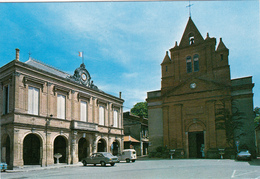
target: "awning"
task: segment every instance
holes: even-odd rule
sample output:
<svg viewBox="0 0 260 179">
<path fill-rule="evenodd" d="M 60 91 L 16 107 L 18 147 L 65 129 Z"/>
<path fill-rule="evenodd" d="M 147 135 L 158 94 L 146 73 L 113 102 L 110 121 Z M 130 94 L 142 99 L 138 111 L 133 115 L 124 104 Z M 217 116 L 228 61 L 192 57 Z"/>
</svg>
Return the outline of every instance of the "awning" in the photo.
<svg viewBox="0 0 260 179">
<path fill-rule="evenodd" d="M 139 143 L 141 142 L 137 140 L 129 135 L 130 136 L 124 136 L 124 142 L 134 142 Z"/>
</svg>

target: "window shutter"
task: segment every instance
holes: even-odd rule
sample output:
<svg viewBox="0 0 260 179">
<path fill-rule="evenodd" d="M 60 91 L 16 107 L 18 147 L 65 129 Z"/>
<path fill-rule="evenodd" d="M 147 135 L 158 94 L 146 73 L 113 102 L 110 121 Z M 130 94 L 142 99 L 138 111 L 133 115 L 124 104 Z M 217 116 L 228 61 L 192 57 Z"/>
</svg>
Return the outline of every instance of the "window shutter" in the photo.
<svg viewBox="0 0 260 179">
<path fill-rule="evenodd" d="M 87 103 L 83 101 L 81 101 L 81 111 L 80 118 L 81 116 L 81 121 L 87 122 Z"/>
<path fill-rule="evenodd" d="M 29 114 L 33 114 L 33 87 L 29 87 L 28 90 L 28 112 Z"/>
</svg>

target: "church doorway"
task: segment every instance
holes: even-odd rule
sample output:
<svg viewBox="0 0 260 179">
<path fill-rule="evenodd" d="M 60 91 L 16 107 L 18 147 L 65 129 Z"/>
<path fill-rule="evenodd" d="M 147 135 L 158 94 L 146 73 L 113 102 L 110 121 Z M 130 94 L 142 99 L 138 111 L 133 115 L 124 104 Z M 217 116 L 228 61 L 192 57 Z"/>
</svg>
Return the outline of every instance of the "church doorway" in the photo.
<svg viewBox="0 0 260 179">
<path fill-rule="evenodd" d="M 59 163 L 66 163 L 66 154 L 67 144 L 66 139 L 62 136 L 58 136 L 54 141 L 54 155 L 58 153 L 59 153 L 63 156 L 60 158 L 59 159 Z M 54 156 L 54 163 L 57 163 L 57 160 Z"/>
<path fill-rule="evenodd" d="M 38 136 L 34 134 L 29 134 L 24 138 L 23 145 L 23 155 L 24 165 L 39 165 L 40 163 L 40 154 L 41 142 Z"/>
<path fill-rule="evenodd" d="M 189 132 L 188 135 L 189 151 L 189 158 L 203 158 L 204 156 L 204 154 L 202 152 L 204 148 L 204 132 L 202 131 L 198 131 L 200 132 Z"/>
<path fill-rule="evenodd" d="M 85 138 L 81 138 L 79 141 L 78 146 L 78 157 L 80 162 L 83 158 L 84 158 L 89 156 L 90 152 L 89 144 L 87 140 Z"/>
<path fill-rule="evenodd" d="M 106 152 L 106 141 L 104 139 L 100 139 L 98 142 L 98 152 Z"/>
</svg>

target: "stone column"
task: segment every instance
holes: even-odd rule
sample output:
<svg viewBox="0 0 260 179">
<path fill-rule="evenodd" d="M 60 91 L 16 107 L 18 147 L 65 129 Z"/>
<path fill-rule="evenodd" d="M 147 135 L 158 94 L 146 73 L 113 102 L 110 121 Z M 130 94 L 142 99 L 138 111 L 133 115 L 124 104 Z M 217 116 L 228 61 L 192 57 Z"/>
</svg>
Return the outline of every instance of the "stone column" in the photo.
<svg viewBox="0 0 260 179">
<path fill-rule="evenodd" d="M 79 163 L 78 162 L 78 158 L 77 149 L 77 145 L 76 141 L 77 137 L 77 131 L 73 131 L 72 137 L 71 140 L 71 164 Z"/>
</svg>

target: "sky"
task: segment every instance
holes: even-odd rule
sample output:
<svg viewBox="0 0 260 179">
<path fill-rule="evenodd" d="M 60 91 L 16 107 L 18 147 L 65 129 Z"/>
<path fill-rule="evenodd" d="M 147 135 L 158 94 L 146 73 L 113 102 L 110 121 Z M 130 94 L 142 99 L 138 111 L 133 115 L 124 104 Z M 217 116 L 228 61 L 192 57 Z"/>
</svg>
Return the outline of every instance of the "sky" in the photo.
<svg viewBox="0 0 260 179">
<path fill-rule="evenodd" d="M 183 33 L 189 17 L 188 1 L 115 2 L 109 2 L 80 2 L 36 3 L 0 3 L 0 67 L 15 59 L 15 49 L 20 48 L 20 61 L 24 62 L 28 60 L 30 52 L 31 57 L 72 75 L 74 74 L 74 70 L 80 66 L 82 60 L 78 55 L 79 50 L 84 52 L 84 62 L 95 85 L 104 92 L 118 97 L 120 91 L 124 100 L 124 111 L 129 111 L 136 103 L 146 101 L 148 91 L 161 90 L 161 64 L 167 51 L 175 45 L 175 41 L 180 42 Z M 260 55 L 259 0 L 250 1 L 191 1 L 191 17 L 204 39 L 208 31 L 210 37 L 215 37 L 218 44 L 221 37 L 229 51 L 229 61 L 231 72 L 231 78 L 240 78 L 253 75 L 254 107 L 260 107 Z"/>
</svg>

